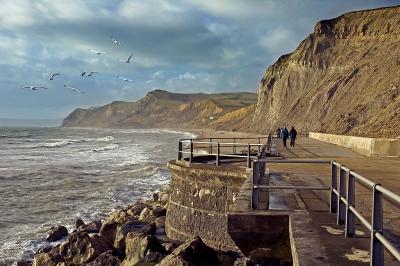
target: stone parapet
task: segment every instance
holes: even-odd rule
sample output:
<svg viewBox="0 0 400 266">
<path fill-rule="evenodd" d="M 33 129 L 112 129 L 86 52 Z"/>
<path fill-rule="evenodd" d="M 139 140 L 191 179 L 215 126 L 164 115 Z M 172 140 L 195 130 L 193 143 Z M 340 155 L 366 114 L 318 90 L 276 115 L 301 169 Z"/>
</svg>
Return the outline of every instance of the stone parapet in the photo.
<svg viewBox="0 0 400 266">
<path fill-rule="evenodd" d="M 199 235 L 205 243 L 210 246 L 217 249 L 226 251 L 231 250 L 238 250 L 228 233 L 227 226 L 227 214 L 244 181 L 250 176 L 245 167 L 233 166 L 234 165 L 222 166 L 191 164 L 181 161 L 171 161 L 167 164 L 171 172 L 170 195 L 169 203 L 166 219 L 166 233 L 169 238 L 177 240 L 185 241 Z"/>
</svg>

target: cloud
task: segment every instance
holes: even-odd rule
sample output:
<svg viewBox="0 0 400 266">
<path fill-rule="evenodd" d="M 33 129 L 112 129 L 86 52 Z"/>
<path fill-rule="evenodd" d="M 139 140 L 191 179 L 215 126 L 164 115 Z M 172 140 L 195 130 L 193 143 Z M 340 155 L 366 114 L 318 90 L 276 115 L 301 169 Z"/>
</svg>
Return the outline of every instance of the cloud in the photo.
<svg viewBox="0 0 400 266">
<path fill-rule="evenodd" d="M 0 115 L 5 116 L 9 113 L 38 118 L 59 117 L 62 111 L 66 116 L 68 107 L 98 105 L 114 100 L 134 100 L 155 88 L 177 91 L 206 92 L 241 90 L 256 91 L 259 79 L 265 68 L 281 54 L 294 50 L 299 42 L 311 31 L 318 20 L 333 17 L 350 10 L 375 7 L 390 4 L 390 1 L 359 0 L 336 2 L 323 2 L 316 0 L 285 0 L 281 1 L 261 0 L 118 0 L 114 1 L 86 0 L 53 1 L 49 0 L 0 0 L 0 81 L 1 85 Z M 51 89 L 41 94 L 28 93 L 18 88 L 28 84 L 46 85 Z M 88 97 L 81 97 L 63 89 L 64 83 L 86 90 Z M 102 75 L 83 79 L 79 74 L 83 71 L 98 71 Z M 135 55 L 131 64 L 120 63 L 119 59 L 126 58 L 132 51 Z M 52 82 L 47 79 L 48 73 L 61 72 L 62 76 Z M 116 78 L 117 74 L 135 80 L 134 84 L 127 84 Z M 90 53 L 87 48 L 108 52 L 100 56 Z M 111 35 L 122 41 L 119 47 L 112 42 Z"/>
</svg>

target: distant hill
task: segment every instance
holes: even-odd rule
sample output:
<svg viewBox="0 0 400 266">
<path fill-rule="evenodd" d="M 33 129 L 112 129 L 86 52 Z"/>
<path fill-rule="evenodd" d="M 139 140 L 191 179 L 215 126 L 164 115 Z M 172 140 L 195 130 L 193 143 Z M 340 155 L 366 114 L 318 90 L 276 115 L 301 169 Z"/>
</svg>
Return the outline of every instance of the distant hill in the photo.
<svg viewBox="0 0 400 266">
<path fill-rule="evenodd" d="M 119 128 L 149 128 L 153 127 L 166 128 L 205 128 L 243 130 L 248 126 L 251 121 L 251 116 L 254 111 L 254 105 L 257 100 L 257 94 L 248 92 L 223 93 L 213 94 L 196 93 L 192 94 L 174 93 L 162 90 L 156 90 L 150 92 L 143 98 L 136 102 L 124 102 L 120 101 L 111 103 L 100 107 L 85 109 L 78 109 L 74 111 L 67 117 L 63 121 L 62 126 L 67 127 L 96 127 Z"/>
</svg>

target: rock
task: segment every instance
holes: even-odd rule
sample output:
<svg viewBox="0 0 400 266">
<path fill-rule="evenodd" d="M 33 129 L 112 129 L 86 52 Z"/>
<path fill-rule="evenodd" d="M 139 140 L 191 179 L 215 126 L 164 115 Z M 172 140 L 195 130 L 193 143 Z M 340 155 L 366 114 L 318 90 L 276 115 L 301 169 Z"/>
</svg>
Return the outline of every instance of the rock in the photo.
<svg viewBox="0 0 400 266">
<path fill-rule="evenodd" d="M 114 222 L 118 224 L 122 224 L 126 222 L 126 221 L 129 217 L 127 211 L 123 210 L 119 210 L 114 212 L 103 222 L 106 223 L 112 223 Z"/>
<path fill-rule="evenodd" d="M 148 223 L 134 219 L 128 221 L 121 226 L 118 227 L 115 235 L 115 239 L 113 245 L 120 253 L 124 254 L 125 250 L 125 241 L 126 237 L 129 232 L 140 232 L 140 230 Z"/>
<path fill-rule="evenodd" d="M 52 227 L 48 233 L 48 235 L 46 239 L 47 241 L 51 242 L 59 240 L 64 237 L 68 235 L 68 231 L 66 227 L 62 226 L 58 226 L 56 227 Z"/>
<path fill-rule="evenodd" d="M 121 262 L 119 258 L 111 251 L 107 251 L 107 252 L 101 254 L 93 261 L 85 265 L 88 266 L 119 266 Z"/>
<path fill-rule="evenodd" d="M 153 194 L 153 201 L 155 202 L 159 201 L 159 193 L 161 192 L 156 192 L 154 193 Z"/>
<path fill-rule="evenodd" d="M 86 224 L 84 222 L 81 218 L 77 218 L 75 221 L 75 229 L 77 229 L 81 226 Z"/>
<path fill-rule="evenodd" d="M 112 246 L 115 240 L 115 236 L 118 228 L 118 224 L 114 222 L 110 222 L 112 223 L 103 223 L 101 228 L 99 232 L 100 237 L 101 237 L 106 240 L 107 240 Z"/>
<path fill-rule="evenodd" d="M 169 198 L 169 194 L 165 193 L 162 193 L 162 194 L 159 201 L 164 204 L 168 202 Z"/>
<path fill-rule="evenodd" d="M 65 263 L 66 261 L 68 265 L 72 264 L 79 265 L 83 265 L 93 260 L 98 256 L 103 253 L 112 249 L 106 240 L 97 235 L 89 236 L 89 234 L 85 232 L 77 232 L 69 235 L 67 241 L 60 245 L 60 252 L 64 257 Z"/>
<path fill-rule="evenodd" d="M 42 252 L 35 255 L 33 261 L 32 266 L 58 266 L 61 264 L 58 264 L 64 262 L 64 257 L 60 254 L 59 253 L 59 247 L 57 246 L 48 252 Z"/>
<path fill-rule="evenodd" d="M 146 206 L 147 205 L 141 202 L 139 202 L 135 203 L 132 207 L 131 205 L 127 210 L 127 214 L 131 216 L 136 216 L 140 215 L 140 214 Z"/>
<path fill-rule="evenodd" d="M 174 250 L 175 246 L 173 243 L 169 242 L 166 242 L 162 243 L 162 245 L 164 248 L 167 254 L 169 254 Z"/>
<path fill-rule="evenodd" d="M 144 258 L 149 250 L 163 254 L 165 254 L 165 250 L 163 246 L 159 242 L 156 238 L 150 235 L 147 235 L 141 232 L 129 232 L 126 238 L 126 248 L 125 252 L 126 256 L 124 260 L 120 266 L 125 266 L 136 265 L 140 260 Z"/>
<path fill-rule="evenodd" d="M 145 207 L 140 214 L 139 219 L 140 220 L 146 220 L 151 214 L 151 209 L 147 207 Z"/>
<path fill-rule="evenodd" d="M 102 224 L 100 220 L 95 220 L 97 221 L 93 221 L 87 224 L 81 225 L 78 229 L 78 231 L 82 232 L 91 233 L 98 233 L 100 231 Z"/>
<path fill-rule="evenodd" d="M 22 261 L 18 261 L 12 264 L 12 266 L 32 266 L 32 262 L 30 261 L 20 260 Z"/>
<path fill-rule="evenodd" d="M 166 211 L 166 209 L 160 206 L 157 206 L 152 209 L 150 214 L 154 216 L 155 217 L 165 216 L 166 214 L 167 209 Z"/>
<path fill-rule="evenodd" d="M 215 251 L 204 244 L 200 237 L 195 237 L 195 238 L 181 245 L 177 248 L 169 255 L 162 260 L 159 265 L 161 266 L 178 265 L 219 265 L 219 261 L 217 253 Z"/>
<path fill-rule="evenodd" d="M 145 256 L 141 259 L 140 260 L 137 264 L 138 265 L 147 265 L 150 263 L 152 265 L 161 261 L 165 256 L 165 254 L 155 251 L 151 250 L 148 250 Z"/>
</svg>

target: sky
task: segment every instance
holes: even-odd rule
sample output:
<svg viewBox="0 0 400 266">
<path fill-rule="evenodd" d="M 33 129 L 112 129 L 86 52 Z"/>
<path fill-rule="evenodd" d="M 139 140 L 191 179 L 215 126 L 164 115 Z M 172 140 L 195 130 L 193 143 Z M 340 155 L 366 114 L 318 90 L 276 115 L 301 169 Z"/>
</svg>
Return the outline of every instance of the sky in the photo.
<svg viewBox="0 0 400 266">
<path fill-rule="evenodd" d="M 293 51 L 304 38 L 313 31 L 313 27 L 319 20 L 332 18 L 350 11 L 400 4 L 400 1 L 344 0 L 329 1 L 325 0 L 148 0 L 118 0 L 112 1 L 94 0 L 0 0 L 0 118 L 41 119 L 63 118 L 75 109 L 102 105 L 116 100 L 133 101 L 138 100 L 151 90 L 158 89 L 184 93 L 201 92 L 257 91 L 259 81 L 266 68 L 281 55 Z M 28 85 L 49 87 L 48 89 L 35 91 L 21 88 Z M 91 77 L 80 77 L 83 71 L 96 71 L 100 73 Z M 85 94 L 78 93 L 66 88 L 63 84 L 82 90 Z M 49 73 L 62 73 L 52 81 L 48 80 Z M 119 62 L 125 59 L 133 52 L 132 63 Z M 106 53 L 99 55 L 92 53 L 89 49 Z M 128 78 L 133 81 L 124 81 L 117 76 Z M 115 44 L 112 38 L 118 39 L 121 45 Z"/>
</svg>

